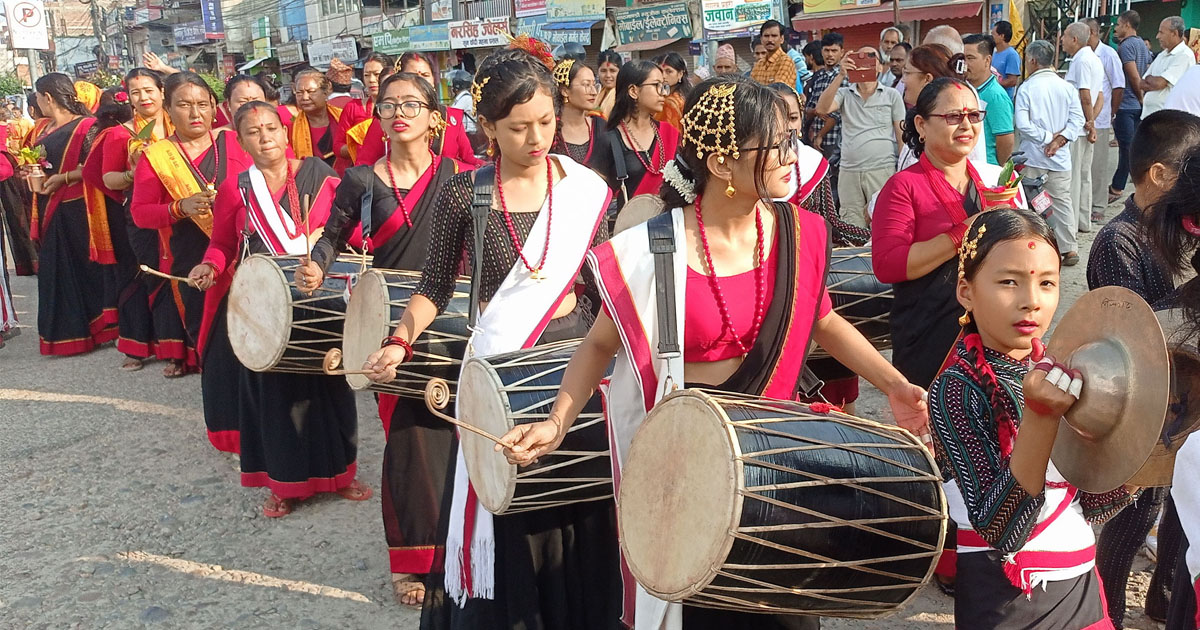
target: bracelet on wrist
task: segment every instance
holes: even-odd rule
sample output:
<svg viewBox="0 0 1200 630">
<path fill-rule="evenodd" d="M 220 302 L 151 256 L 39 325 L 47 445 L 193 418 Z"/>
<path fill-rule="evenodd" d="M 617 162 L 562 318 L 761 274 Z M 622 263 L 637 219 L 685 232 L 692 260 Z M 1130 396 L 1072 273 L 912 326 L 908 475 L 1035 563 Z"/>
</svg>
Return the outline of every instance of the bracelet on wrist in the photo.
<svg viewBox="0 0 1200 630">
<path fill-rule="evenodd" d="M 403 348 L 405 354 L 403 362 L 407 362 L 411 360 L 414 353 L 411 344 L 400 336 L 386 336 L 381 343 L 381 348 L 385 348 L 391 346 L 399 346 Z"/>
</svg>

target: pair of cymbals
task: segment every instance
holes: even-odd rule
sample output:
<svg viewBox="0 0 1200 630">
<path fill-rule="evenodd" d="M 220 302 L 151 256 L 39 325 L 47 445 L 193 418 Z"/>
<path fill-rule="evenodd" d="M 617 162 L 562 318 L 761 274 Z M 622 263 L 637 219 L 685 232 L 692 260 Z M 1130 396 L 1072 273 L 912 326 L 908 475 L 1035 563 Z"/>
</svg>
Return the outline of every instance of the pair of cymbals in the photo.
<svg viewBox="0 0 1200 630">
<path fill-rule="evenodd" d="M 1157 486 L 1170 484 L 1174 455 L 1188 434 L 1200 425 L 1200 404 L 1188 400 L 1194 397 L 1200 402 L 1200 356 L 1194 343 L 1179 339 L 1181 320 L 1175 312 L 1165 312 L 1159 318 L 1140 296 L 1122 287 L 1103 287 L 1083 295 L 1057 325 L 1046 350 L 1058 360 L 1083 373 L 1084 386 L 1079 400 L 1062 419 L 1052 453 L 1052 462 L 1065 479 L 1085 492 L 1104 493 L 1124 485 Z"/>
</svg>

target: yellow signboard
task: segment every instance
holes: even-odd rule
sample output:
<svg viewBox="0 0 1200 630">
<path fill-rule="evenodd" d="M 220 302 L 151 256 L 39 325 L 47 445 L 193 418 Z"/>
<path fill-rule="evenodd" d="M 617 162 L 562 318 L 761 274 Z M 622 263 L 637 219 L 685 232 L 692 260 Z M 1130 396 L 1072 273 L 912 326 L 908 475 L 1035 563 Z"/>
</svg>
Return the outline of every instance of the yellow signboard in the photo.
<svg viewBox="0 0 1200 630">
<path fill-rule="evenodd" d="M 804 14 L 810 14 L 828 12 L 850 9 L 869 7 L 875 7 L 880 5 L 880 0 L 804 0 L 803 5 L 803 10 Z"/>
</svg>

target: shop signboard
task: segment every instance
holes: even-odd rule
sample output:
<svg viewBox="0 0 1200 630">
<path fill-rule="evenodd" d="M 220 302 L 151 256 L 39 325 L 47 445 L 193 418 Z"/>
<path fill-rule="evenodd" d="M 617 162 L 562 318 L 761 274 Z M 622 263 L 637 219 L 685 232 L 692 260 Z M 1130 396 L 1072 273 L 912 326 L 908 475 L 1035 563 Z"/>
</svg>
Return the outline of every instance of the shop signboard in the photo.
<svg viewBox="0 0 1200 630">
<path fill-rule="evenodd" d="M 327 67 L 334 57 L 344 62 L 352 62 L 358 58 L 358 53 L 356 41 L 350 38 L 317 43 L 309 43 L 308 48 L 309 63 L 315 67 Z"/>
<path fill-rule="evenodd" d="M 553 45 L 568 43 L 578 43 L 586 46 L 591 44 L 591 28 L 569 29 L 548 29 L 544 28 L 547 23 L 547 16 L 541 16 L 518 18 L 516 34 L 525 34 Z"/>
<path fill-rule="evenodd" d="M 417 25 L 409 28 L 410 40 L 410 50 L 420 52 L 428 52 L 449 50 L 448 31 L 446 24 L 439 25 Z"/>
<path fill-rule="evenodd" d="M 547 0 L 514 0 L 515 10 L 515 16 L 519 18 L 535 16 L 541 15 L 545 15 L 547 11 Z"/>
<path fill-rule="evenodd" d="M 401 54 L 410 50 L 412 41 L 410 31 L 408 28 L 387 30 L 372 36 L 372 46 L 375 51 L 385 54 L 394 55 Z"/>
<path fill-rule="evenodd" d="M 618 10 L 614 11 L 616 32 L 619 45 L 626 45 L 665 40 L 688 38 L 692 36 L 691 19 L 686 2 L 675 2 Z"/>
<path fill-rule="evenodd" d="M 448 26 L 450 47 L 455 50 L 486 47 L 498 47 L 506 45 L 508 41 L 509 25 L 509 17 L 500 17 L 450 22 Z"/>
<path fill-rule="evenodd" d="M 276 47 L 276 55 L 281 65 L 288 65 L 302 63 L 305 61 L 302 42 L 295 40 L 283 43 Z"/>
<path fill-rule="evenodd" d="M 547 0 L 546 11 L 549 22 L 571 22 L 600 21 L 605 19 L 606 4 L 604 0 Z"/>
<path fill-rule="evenodd" d="M 770 0 L 702 0 L 701 6 L 704 30 L 714 35 L 725 36 L 750 32 L 756 33 L 763 22 L 770 19 L 779 19 L 778 4 Z"/>
<path fill-rule="evenodd" d="M 173 25 L 173 31 L 174 37 L 176 45 L 192 45 L 203 44 L 207 42 L 204 24 L 200 19 L 196 21 L 188 22 Z"/>
</svg>

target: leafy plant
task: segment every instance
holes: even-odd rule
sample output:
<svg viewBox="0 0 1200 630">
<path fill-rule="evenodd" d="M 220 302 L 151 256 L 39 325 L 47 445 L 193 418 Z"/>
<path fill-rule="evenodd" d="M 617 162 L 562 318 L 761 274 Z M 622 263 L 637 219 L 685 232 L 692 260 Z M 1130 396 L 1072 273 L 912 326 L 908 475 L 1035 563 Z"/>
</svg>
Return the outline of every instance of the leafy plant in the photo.
<svg viewBox="0 0 1200 630">
<path fill-rule="evenodd" d="M 44 146 L 38 145 L 34 147 L 22 147 L 19 151 L 17 158 L 20 165 L 39 165 L 46 162 L 46 155 Z"/>
<path fill-rule="evenodd" d="M 88 80 L 102 89 L 115 86 L 119 86 L 123 81 L 123 75 L 111 73 L 103 70 L 99 70 Z"/>
<path fill-rule="evenodd" d="M 217 97 L 218 102 L 221 102 L 225 84 L 219 77 L 212 73 L 204 72 L 197 74 L 212 88 Z"/>
<path fill-rule="evenodd" d="M 14 73 L 7 72 L 5 73 L 0 73 L 0 94 L 7 95 L 18 95 L 22 94 L 26 86 L 22 80 Z"/>
</svg>

